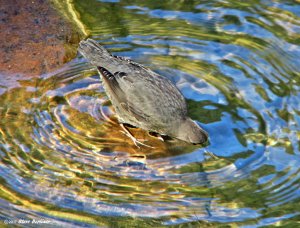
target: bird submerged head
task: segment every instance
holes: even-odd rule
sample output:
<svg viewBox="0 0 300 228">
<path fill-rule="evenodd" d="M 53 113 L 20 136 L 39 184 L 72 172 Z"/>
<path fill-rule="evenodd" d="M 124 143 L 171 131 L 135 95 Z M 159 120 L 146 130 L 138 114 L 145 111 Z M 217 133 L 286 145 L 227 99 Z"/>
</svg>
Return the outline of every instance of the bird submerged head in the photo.
<svg viewBox="0 0 300 228">
<path fill-rule="evenodd" d="M 178 139 L 182 140 L 189 143 L 196 144 L 201 144 L 207 141 L 208 137 L 208 135 L 206 131 L 205 131 L 198 125 L 192 120 L 189 118 L 188 118 L 182 122 L 172 136 Z"/>
</svg>

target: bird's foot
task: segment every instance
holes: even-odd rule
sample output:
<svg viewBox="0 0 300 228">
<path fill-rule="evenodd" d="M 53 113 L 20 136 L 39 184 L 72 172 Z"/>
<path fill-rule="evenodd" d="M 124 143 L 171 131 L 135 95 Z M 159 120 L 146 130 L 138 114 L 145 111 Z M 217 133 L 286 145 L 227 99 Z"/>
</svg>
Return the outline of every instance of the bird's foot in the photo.
<svg viewBox="0 0 300 228">
<path fill-rule="evenodd" d="M 140 148 L 139 144 L 140 145 L 150 148 L 155 148 L 151 146 L 143 143 L 141 142 L 133 136 L 129 130 L 122 124 L 120 124 L 123 130 L 122 132 L 132 140 L 136 147 L 137 146 L 139 148 Z"/>
<path fill-rule="evenodd" d="M 151 146 L 143 143 L 137 139 L 132 135 L 127 133 L 126 131 L 122 131 L 126 136 L 130 138 L 135 145 L 136 147 L 140 148 L 139 144 L 140 145 L 150 148 L 155 148 Z"/>
<path fill-rule="evenodd" d="M 137 146 L 139 148 L 141 148 L 137 145 L 139 144 L 146 147 L 151 148 L 155 148 L 151 146 L 143 143 L 139 141 L 135 138 L 132 139 L 136 147 Z"/>
</svg>

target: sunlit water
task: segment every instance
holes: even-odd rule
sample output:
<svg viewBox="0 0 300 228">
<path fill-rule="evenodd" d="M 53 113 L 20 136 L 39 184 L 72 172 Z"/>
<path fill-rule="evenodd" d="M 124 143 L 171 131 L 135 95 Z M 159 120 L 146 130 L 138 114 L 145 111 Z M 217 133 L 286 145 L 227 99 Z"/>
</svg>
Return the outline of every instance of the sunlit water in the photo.
<svg viewBox="0 0 300 228">
<path fill-rule="evenodd" d="M 118 124 L 112 107 L 106 96 L 95 69 L 80 55 L 56 72 L 31 79 L 23 79 L 21 75 L 0 76 L 0 220 L 33 219 L 49 219 L 51 226 L 89 227 L 98 226 L 152 227 L 181 224 L 203 225 L 234 224 L 247 227 L 273 224 L 282 225 L 297 225 L 300 218 L 300 160 L 299 151 L 300 123 L 299 70 L 300 48 L 300 6 L 292 1 L 156 1 L 75 1 L 74 6 L 93 38 L 117 55 L 128 57 L 167 77 L 175 83 L 187 99 L 190 116 L 200 124 L 210 135 L 208 144 L 201 147 L 188 145 L 176 140 L 163 142 L 138 129 L 131 130 L 137 138 L 155 148 L 136 147 L 122 131 Z M 36 227 L 33 223 L 25 227 Z"/>
</svg>

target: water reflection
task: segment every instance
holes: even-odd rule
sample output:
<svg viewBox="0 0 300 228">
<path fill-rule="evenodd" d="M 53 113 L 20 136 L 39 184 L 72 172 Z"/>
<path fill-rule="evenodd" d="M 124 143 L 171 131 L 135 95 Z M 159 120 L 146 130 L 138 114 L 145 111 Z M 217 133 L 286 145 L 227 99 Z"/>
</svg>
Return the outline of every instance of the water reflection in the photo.
<svg viewBox="0 0 300 228">
<path fill-rule="evenodd" d="M 79 56 L 59 70 L 33 79 L 11 76 L 0 80 L 0 164 L 1 182 L 0 219 L 19 217 L 34 218 L 48 218 L 60 225 L 119 225 L 154 226 L 190 223 L 191 225 L 228 223 L 244 226 L 255 226 L 273 224 L 296 224 L 298 216 L 299 190 L 299 74 L 294 60 L 300 57 L 298 39 L 299 7 L 287 2 L 277 4 L 268 1 L 247 3 L 227 2 L 169 1 L 165 2 L 115 1 L 74 1 L 74 6 L 93 37 L 115 54 L 130 57 L 167 77 L 175 83 L 187 99 L 189 113 L 210 135 L 210 143 L 202 147 L 193 146 L 174 140 L 163 142 L 138 129 L 132 129 L 135 136 L 155 148 L 143 147 L 139 149 L 125 136 L 118 124 L 95 69 Z M 286 27 L 282 27 L 282 21 L 290 23 Z M 209 153 L 215 154 L 218 158 L 211 157 Z"/>
</svg>

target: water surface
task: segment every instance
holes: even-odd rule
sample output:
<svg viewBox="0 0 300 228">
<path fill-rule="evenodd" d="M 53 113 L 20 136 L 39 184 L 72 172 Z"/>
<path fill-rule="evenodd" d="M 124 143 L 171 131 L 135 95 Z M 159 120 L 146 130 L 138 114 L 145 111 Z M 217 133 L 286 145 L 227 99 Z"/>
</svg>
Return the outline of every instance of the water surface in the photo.
<svg viewBox="0 0 300 228">
<path fill-rule="evenodd" d="M 142 130 L 132 130 L 137 138 L 154 147 L 153 149 L 145 147 L 137 148 L 123 133 L 117 122 L 113 109 L 107 98 L 95 69 L 80 55 L 57 71 L 30 79 L 17 75 L 2 76 L 0 80 L 0 220 L 21 218 L 32 219 L 50 219 L 52 226 L 96 226 L 147 227 L 184 224 L 198 225 L 235 225 L 245 227 L 255 227 L 273 224 L 280 225 L 297 225 L 299 220 L 300 182 L 299 138 L 300 134 L 300 76 L 298 64 L 300 57 L 300 7 L 296 1 L 173 1 L 93 0 L 85 1 L 73 0 L 74 7 L 92 37 L 114 54 L 130 58 L 171 79 L 186 97 L 190 116 L 200 124 L 210 135 L 209 144 L 202 146 L 193 146 L 174 140 L 163 142 L 150 136 Z"/>
</svg>

